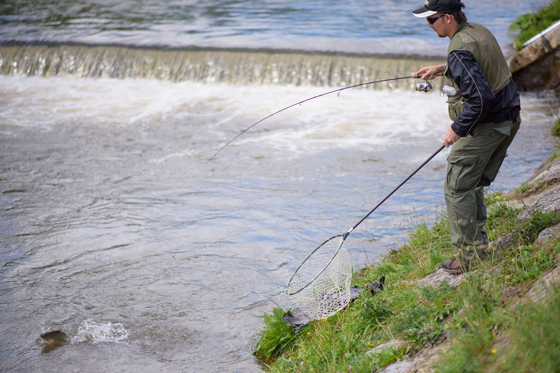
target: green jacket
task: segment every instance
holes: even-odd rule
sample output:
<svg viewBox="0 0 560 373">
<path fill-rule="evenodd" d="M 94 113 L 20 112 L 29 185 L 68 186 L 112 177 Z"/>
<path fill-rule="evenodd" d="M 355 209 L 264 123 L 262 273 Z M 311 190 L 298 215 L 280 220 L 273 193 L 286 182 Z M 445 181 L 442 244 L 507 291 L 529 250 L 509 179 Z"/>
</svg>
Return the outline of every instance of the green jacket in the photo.
<svg viewBox="0 0 560 373">
<path fill-rule="evenodd" d="M 480 123 L 495 122 L 502 119 L 515 107 L 519 107 L 519 98 L 514 84 L 511 79 L 511 73 L 497 41 L 490 31 L 482 25 L 474 23 L 462 23 L 457 28 L 451 39 L 448 49 L 448 62 L 444 75 L 448 78 L 446 84 L 454 87 L 457 92 L 455 96 L 450 96 L 448 101 L 450 118 L 454 121 L 452 127 L 457 134 L 465 137 L 475 125 Z"/>
<path fill-rule="evenodd" d="M 495 94 L 502 90 L 508 83 L 512 75 L 497 41 L 493 34 L 487 28 L 480 24 L 474 23 L 462 23 L 457 28 L 451 39 L 447 52 L 448 56 L 452 51 L 465 50 L 473 54 L 477 62 L 480 66 L 487 81 L 488 85 Z M 447 67 L 446 72 L 446 77 L 449 69 Z"/>
</svg>

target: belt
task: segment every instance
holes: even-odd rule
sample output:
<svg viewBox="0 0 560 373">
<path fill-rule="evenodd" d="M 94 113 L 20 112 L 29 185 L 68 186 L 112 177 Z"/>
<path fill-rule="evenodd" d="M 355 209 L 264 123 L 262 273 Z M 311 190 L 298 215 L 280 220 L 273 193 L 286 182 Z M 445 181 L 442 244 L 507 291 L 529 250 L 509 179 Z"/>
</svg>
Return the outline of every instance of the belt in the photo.
<svg viewBox="0 0 560 373">
<path fill-rule="evenodd" d="M 505 114 L 488 117 L 486 117 L 484 122 L 487 123 L 499 123 L 507 121 L 515 121 L 519 116 L 520 112 L 520 108 L 521 107 L 517 106 Z"/>
</svg>

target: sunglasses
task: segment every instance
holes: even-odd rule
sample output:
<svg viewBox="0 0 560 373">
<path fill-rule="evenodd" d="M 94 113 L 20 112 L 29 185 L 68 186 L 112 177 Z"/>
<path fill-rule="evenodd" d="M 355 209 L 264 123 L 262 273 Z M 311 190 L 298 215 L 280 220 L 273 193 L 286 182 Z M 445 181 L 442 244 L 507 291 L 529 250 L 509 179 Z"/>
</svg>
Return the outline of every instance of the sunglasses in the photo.
<svg viewBox="0 0 560 373">
<path fill-rule="evenodd" d="M 437 20 L 445 16 L 445 14 L 442 14 L 442 15 L 432 18 L 427 18 L 427 20 L 430 25 L 434 24 Z"/>
</svg>

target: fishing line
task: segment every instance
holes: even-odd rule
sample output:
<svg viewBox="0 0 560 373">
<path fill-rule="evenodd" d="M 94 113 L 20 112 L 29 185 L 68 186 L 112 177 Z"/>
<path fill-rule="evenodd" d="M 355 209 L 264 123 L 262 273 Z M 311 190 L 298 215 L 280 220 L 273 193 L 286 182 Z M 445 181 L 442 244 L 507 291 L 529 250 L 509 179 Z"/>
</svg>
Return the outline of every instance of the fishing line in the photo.
<svg viewBox="0 0 560 373">
<path fill-rule="evenodd" d="M 229 141 L 214 154 L 206 163 L 207 164 L 211 161 L 224 149 L 230 144 L 243 134 L 258 124 L 269 118 L 286 110 L 293 107 L 323 96 L 337 92 L 339 96 L 341 91 L 361 86 L 369 85 L 373 84 L 399 80 L 406 79 L 419 78 L 420 76 L 412 77 L 414 76 L 407 76 L 405 77 L 399 77 L 379 80 L 362 83 L 349 86 L 341 88 L 326 92 L 298 102 L 286 107 L 279 110 L 267 116 L 256 122 L 242 131 L 234 137 Z M 429 90 L 424 90 L 422 91 L 428 92 Z"/>
</svg>

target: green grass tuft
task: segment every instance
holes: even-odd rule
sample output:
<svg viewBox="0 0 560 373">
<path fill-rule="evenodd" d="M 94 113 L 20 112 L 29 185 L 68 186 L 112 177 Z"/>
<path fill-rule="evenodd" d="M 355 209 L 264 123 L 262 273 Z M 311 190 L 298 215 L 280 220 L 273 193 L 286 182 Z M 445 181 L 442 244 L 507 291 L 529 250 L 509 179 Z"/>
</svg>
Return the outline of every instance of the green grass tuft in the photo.
<svg viewBox="0 0 560 373">
<path fill-rule="evenodd" d="M 292 334 L 292 327 L 283 321 L 284 310 L 279 307 L 274 307 L 272 315 L 268 314 L 263 315 L 265 327 L 261 337 L 254 350 L 254 355 L 260 360 L 264 362 L 269 362 L 281 355 L 286 349 L 292 345 L 297 337 Z"/>
<path fill-rule="evenodd" d="M 510 30 L 514 31 L 519 30 L 519 35 L 515 38 L 514 43 L 515 49 L 518 50 L 522 49 L 522 44 L 550 26 L 557 21 L 560 20 L 560 0 L 553 0 L 549 5 L 543 8 L 538 13 L 530 13 L 519 16 L 510 27 Z"/>
<path fill-rule="evenodd" d="M 554 136 L 560 136 L 560 118 L 558 118 L 555 122 L 551 129 L 551 135 Z"/>
<path fill-rule="evenodd" d="M 545 229 L 560 222 L 560 217 L 556 211 L 544 213 L 538 210 L 537 210 L 532 213 L 531 218 L 522 224 L 522 226 L 514 230 L 514 232 L 519 240 L 519 243 L 524 244 L 530 244 L 534 242 L 537 238 L 540 233 Z"/>
</svg>

